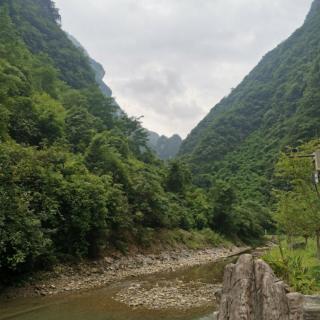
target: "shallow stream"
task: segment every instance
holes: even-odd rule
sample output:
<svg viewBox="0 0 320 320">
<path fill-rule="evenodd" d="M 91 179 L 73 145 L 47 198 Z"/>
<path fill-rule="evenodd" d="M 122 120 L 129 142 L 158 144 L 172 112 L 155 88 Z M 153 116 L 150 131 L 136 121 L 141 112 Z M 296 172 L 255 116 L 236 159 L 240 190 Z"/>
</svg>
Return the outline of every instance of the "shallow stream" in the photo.
<svg viewBox="0 0 320 320">
<path fill-rule="evenodd" d="M 0 320 L 14 319 L 15 320 L 161 320 L 188 320 L 209 319 L 210 315 L 216 308 L 215 304 L 186 310 L 181 310 L 173 308 L 165 310 L 150 310 L 143 308 L 132 308 L 122 303 L 115 301 L 114 297 L 117 293 L 125 288 L 129 288 L 134 283 L 141 282 L 149 287 L 156 286 L 163 281 L 167 282 L 182 281 L 185 283 L 190 283 L 190 287 L 194 281 L 200 281 L 204 283 L 217 284 L 222 282 L 223 272 L 224 266 L 232 261 L 232 259 L 226 259 L 219 262 L 185 269 L 169 273 L 163 273 L 135 278 L 131 280 L 123 281 L 107 287 L 63 296 L 25 298 L 21 298 L 7 302 L 0 302 Z"/>
</svg>

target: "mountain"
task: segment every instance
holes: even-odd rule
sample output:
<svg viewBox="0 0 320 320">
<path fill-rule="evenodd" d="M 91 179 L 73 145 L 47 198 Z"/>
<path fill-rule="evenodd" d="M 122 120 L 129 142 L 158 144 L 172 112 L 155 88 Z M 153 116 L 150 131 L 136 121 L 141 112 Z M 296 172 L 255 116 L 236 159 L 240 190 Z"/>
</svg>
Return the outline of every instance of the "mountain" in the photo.
<svg viewBox="0 0 320 320">
<path fill-rule="evenodd" d="M 0 283 L 17 280 L 17 276 L 41 269 L 48 269 L 56 263 L 101 257 L 116 249 L 126 253 L 132 246 L 147 247 L 159 242 L 159 235 L 166 246 L 180 242 L 204 246 L 221 244 L 224 240 L 217 232 L 230 238 L 251 241 L 262 236 L 266 219 L 254 208 L 249 212 L 236 208 L 236 200 L 233 190 L 223 183 L 208 192 L 192 184 L 190 170 L 183 162 L 176 160 L 166 163 L 155 156 L 148 146 L 148 135 L 138 119 L 129 117 L 117 107 L 113 98 L 101 90 L 102 69 L 61 29 L 59 12 L 52 0 L 0 0 L 0 245 Z M 182 141 L 177 135 L 169 139 L 153 134 L 153 140 L 160 146 L 165 158 Z"/>
<path fill-rule="evenodd" d="M 312 138 L 319 136 L 320 100 L 320 0 L 315 0 L 307 17 L 302 27 L 295 31 L 289 38 L 263 57 L 259 64 L 247 75 L 240 85 L 232 91 L 230 95 L 217 104 L 189 135 L 183 143 L 180 150 L 179 156 L 190 164 L 195 175 L 194 181 L 199 185 L 206 186 L 218 179 L 224 180 L 235 188 L 239 197 L 244 200 L 249 199 L 254 199 L 265 205 L 269 203 L 273 180 L 274 164 L 278 158 L 279 152 L 284 150 L 287 145 L 296 146 Z"/>
<path fill-rule="evenodd" d="M 164 137 L 166 136 L 161 136 L 154 132 L 149 130 L 145 129 L 148 139 L 148 145 L 156 154 L 161 160 L 166 160 L 174 158 L 177 154 L 179 150 L 182 140 L 178 135 L 174 135 L 170 138 Z M 93 70 L 95 75 L 95 79 L 99 86 L 102 93 L 108 97 L 112 97 L 112 91 L 108 85 L 104 81 L 105 71 L 102 65 L 98 62 L 92 58 L 86 50 L 76 38 L 69 34 L 67 34 L 69 38 L 75 46 L 82 50 L 85 56 L 89 59 L 90 65 Z M 123 113 L 123 111 L 116 101 L 114 99 L 114 103 L 117 108 L 117 114 L 121 116 Z"/>
<path fill-rule="evenodd" d="M 67 35 L 74 45 L 83 51 L 84 54 L 89 60 L 90 65 L 95 75 L 95 79 L 99 86 L 103 94 L 104 94 L 108 97 L 112 97 L 112 91 L 103 80 L 105 76 L 106 73 L 102 65 L 91 57 L 87 51 L 76 38 L 69 34 L 67 34 Z"/>
<path fill-rule="evenodd" d="M 166 160 L 173 159 L 177 155 L 182 142 L 182 138 L 178 135 L 174 135 L 169 138 L 165 136 L 161 136 L 154 132 L 149 130 L 145 129 L 148 139 L 147 145 L 152 149 L 161 160 Z M 76 38 L 69 34 L 67 34 L 69 38 L 75 46 L 82 50 L 84 54 L 89 60 L 91 68 L 94 72 L 96 81 L 98 84 L 102 93 L 108 97 L 112 97 L 112 91 L 108 85 L 103 80 L 106 72 L 101 64 L 92 58 L 86 50 Z M 116 101 L 114 101 L 115 105 L 117 108 L 117 114 L 121 116 L 123 111 Z"/>
<path fill-rule="evenodd" d="M 173 159 L 178 153 L 180 147 L 182 143 L 182 140 L 180 136 L 176 134 L 169 138 L 163 135 L 161 136 L 156 133 L 152 131 L 148 131 L 148 146 L 157 154 L 160 159 L 165 160 Z"/>
</svg>

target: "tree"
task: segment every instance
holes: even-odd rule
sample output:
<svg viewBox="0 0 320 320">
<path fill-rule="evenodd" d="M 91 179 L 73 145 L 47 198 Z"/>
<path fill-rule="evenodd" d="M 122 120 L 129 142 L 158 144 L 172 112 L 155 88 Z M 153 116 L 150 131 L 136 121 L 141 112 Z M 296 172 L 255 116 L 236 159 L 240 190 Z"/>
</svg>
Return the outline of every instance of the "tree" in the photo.
<svg viewBox="0 0 320 320">
<path fill-rule="evenodd" d="M 84 152 L 89 145 L 92 139 L 96 132 L 94 127 L 95 119 L 85 108 L 81 107 L 74 107 L 67 111 L 65 120 L 66 132 L 67 138 L 71 145 L 74 152 Z"/>
<path fill-rule="evenodd" d="M 53 98 L 58 98 L 58 72 L 54 67 L 50 65 L 50 60 L 45 56 L 40 55 L 38 61 L 35 61 L 32 72 L 33 82 L 38 91 L 43 91 L 49 95 Z"/>
<path fill-rule="evenodd" d="M 187 192 L 186 199 L 186 203 L 183 207 L 183 210 L 187 210 L 184 208 L 189 208 L 194 221 L 194 228 L 201 230 L 208 227 L 209 225 L 210 213 L 212 209 L 207 193 L 203 189 L 197 188 L 198 189 L 193 189 Z"/>
<path fill-rule="evenodd" d="M 139 161 L 136 160 L 131 162 L 130 173 L 130 186 L 128 192 L 128 197 L 129 203 L 135 218 L 136 223 L 146 228 L 170 228 L 169 213 L 169 201 L 166 193 L 162 186 L 162 180 L 157 170 L 153 166 L 146 165 Z"/>
<path fill-rule="evenodd" d="M 128 139 L 129 146 L 131 151 L 140 159 L 142 159 L 144 153 L 149 151 L 149 148 L 147 146 L 148 135 L 146 130 L 141 126 L 141 118 L 137 118 L 133 117 L 129 118 L 127 115 L 123 114 L 118 120 L 118 127 L 121 131 Z"/>
<path fill-rule="evenodd" d="M 234 209 L 234 218 L 235 229 L 239 238 L 243 241 L 249 243 L 259 242 L 264 234 L 265 230 L 272 230 L 273 226 L 271 216 L 269 211 L 263 207 L 257 202 L 250 200 L 252 201 L 245 201 L 240 204 L 237 204 Z"/>
<path fill-rule="evenodd" d="M 275 196 L 277 200 L 277 205 L 275 214 L 275 218 L 278 224 L 278 228 L 280 232 L 283 232 L 287 235 L 289 244 L 292 241 L 292 237 L 301 236 L 305 238 L 306 240 L 314 234 L 314 229 L 313 220 L 310 214 L 309 206 L 303 194 L 295 191 L 276 191 Z"/>
<path fill-rule="evenodd" d="M 56 141 L 64 138 L 66 112 L 60 103 L 53 99 L 47 94 L 41 94 L 33 96 L 35 112 L 37 116 L 37 125 L 39 133 L 41 136 L 41 140 L 44 140 L 50 144 L 52 144 Z"/>
<path fill-rule="evenodd" d="M 9 126 L 9 132 L 11 137 L 15 139 L 15 141 L 19 143 L 23 143 L 27 145 L 39 145 L 41 140 L 38 123 L 38 117 L 33 103 L 31 98 L 27 97 L 17 97 L 9 108 L 10 115 Z"/>
<path fill-rule="evenodd" d="M 104 133 L 98 134 L 94 137 L 87 150 L 85 157 L 85 161 L 88 168 L 95 174 L 100 175 L 108 174 L 112 176 L 115 183 L 119 183 L 126 187 L 128 186 L 129 182 L 128 172 L 125 164 L 123 160 L 126 159 L 122 156 L 128 156 L 128 149 L 125 140 L 122 140 L 119 136 L 117 137 L 112 136 L 109 132 L 102 132 Z"/>
<path fill-rule="evenodd" d="M 289 236 L 301 235 L 305 237 L 316 235 L 317 241 L 317 254 L 320 258 L 320 200 L 313 183 L 311 179 L 314 175 L 314 166 L 310 158 L 302 158 L 298 156 L 310 155 L 320 147 L 319 140 L 313 140 L 299 147 L 299 152 L 290 155 L 282 154 L 276 166 L 276 176 L 279 181 L 279 188 L 276 193 L 278 201 L 276 216 L 275 216 L 280 228 Z"/>
<path fill-rule="evenodd" d="M 61 214 L 60 219 L 62 224 L 55 237 L 56 244 L 60 251 L 70 256 L 83 257 L 89 256 L 93 257 L 97 257 L 106 244 L 108 225 L 107 227 L 108 213 L 107 205 L 111 187 L 107 180 L 102 180 L 95 176 L 88 173 L 79 174 L 75 173 L 70 176 L 67 181 L 65 181 L 59 197 L 61 198 L 61 204 L 60 208 Z"/>
<path fill-rule="evenodd" d="M 234 191 L 232 187 L 226 183 L 222 181 L 216 181 L 215 185 L 210 191 L 210 198 L 212 202 L 212 208 L 210 224 L 211 228 L 221 233 L 228 235 L 236 234 L 237 230 L 235 229 L 236 224 L 234 220 L 234 207 L 236 203 L 236 196 Z"/>
<path fill-rule="evenodd" d="M 186 164 L 183 163 L 179 161 L 172 161 L 169 165 L 169 166 L 166 184 L 167 191 L 179 194 L 184 195 L 187 189 L 191 182 L 191 174 L 189 169 Z"/>
<path fill-rule="evenodd" d="M 99 88 L 94 86 L 87 89 L 82 91 L 82 92 L 86 98 L 88 106 L 88 111 L 94 116 L 102 121 L 104 128 L 110 130 L 114 125 L 116 108 L 114 99 L 110 97 L 105 97 L 101 92 Z"/>
<path fill-rule="evenodd" d="M 45 256 L 48 256 L 51 251 L 51 241 L 42 231 L 40 227 L 41 223 L 35 212 L 30 209 L 30 204 L 29 194 L 16 192 L 11 190 L 7 191 L 2 188 L 0 190 L 0 273 L 4 279 L 12 273 L 17 274 L 36 267 Z"/>
<path fill-rule="evenodd" d="M 9 113 L 7 109 L 0 104 L 0 140 L 1 142 L 5 140 L 7 138 L 8 134 L 8 130 L 7 126 L 9 117 Z"/>
</svg>

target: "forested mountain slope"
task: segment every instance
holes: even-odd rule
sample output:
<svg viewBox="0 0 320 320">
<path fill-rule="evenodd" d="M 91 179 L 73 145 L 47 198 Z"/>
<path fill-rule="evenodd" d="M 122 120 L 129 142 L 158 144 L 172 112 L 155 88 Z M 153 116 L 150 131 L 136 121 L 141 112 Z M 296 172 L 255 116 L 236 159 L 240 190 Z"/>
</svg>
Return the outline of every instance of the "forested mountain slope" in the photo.
<svg viewBox="0 0 320 320">
<path fill-rule="evenodd" d="M 150 148 L 161 160 L 166 160 L 173 159 L 177 154 L 182 143 L 182 139 L 178 135 L 174 135 L 169 138 L 165 136 L 161 136 L 154 132 L 149 130 L 145 129 L 147 136 L 147 144 Z M 86 57 L 88 57 L 90 64 L 95 74 L 95 78 L 98 85 L 103 94 L 108 97 L 112 97 L 112 91 L 103 80 L 105 75 L 105 71 L 102 65 L 98 62 L 91 58 L 85 48 L 81 45 L 79 41 L 72 36 L 73 35 L 68 34 L 69 39 L 71 40 L 74 45 L 82 50 Z M 121 115 L 123 111 L 116 101 L 114 99 L 114 103 L 117 110 L 117 113 Z"/>
<path fill-rule="evenodd" d="M 178 163 L 166 166 L 154 156 L 147 145 L 147 135 L 137 120 L 115 112 L 114 100 L 102 93 L 96 81 L 88 57 L 70 41 L 59 25 L 60 16 L 52 0 L 0 0 L 0 283 L 23 273 L 49 267 L 56 262 L 98 256 L 107 248 L 126 249 L 128 243 L 147 245 L 152 237 L 154 230 L 183 228 L 187 230 L 213 227 L 213 220 L 209 224 L 211 213 L 204 193 L 195 189 L 190 183 L 188 170 Z M 198 198 L 200 202 L 195 206 L 190 200 Z"/>
<path fill-rule="evenodd" d="M 271 188 L 274 165 L 280 151 L 288 145 L 297 145 L 319 135 L 320 103 L 320 0 L 315 0 L 303 26 L 294 33 L 291 37 L 265 56 L 261 61 L 233 92 L 218 104 L 211 111 L 188 136 L 181 147 L 180 156 L 188 161 L 192 166 L 192 170 L 196 175 L 195 181 L 200 185 L 207 186 L 213 179 L 220 178 L 230 183 L 236 190 L 240 199 L 255 199 L 265 206 L 268 202 Z"/>
<path fill-rule="evenodd" d="M 102 65 L 98 62 L 92 58 L 91 58 L 89 54 L 86 50 L 76 38 L 69 34 L 68 35 L 69 38 L 75 46 L 81 49 L 86 57 L 88 57 L 89 62 L 91 67 L 95 74 L 95 79 L 101 90 L 107 97 L 111 97 L 112 95 L 112 91 L 103 80 L 106 73 Z"/>
<path fill-rule="evenodd" d="M 53 0 L 0 0 L 0 285 L 30 271 L 46 268 L 60 262 L 99 257 L 110 249 L 126 251 L 129 245 L 148 246 L 162 232 L 171 232 L 171 238 L 166 237 L 167 243 L 192 241 L 194 247 L 201 238 L 206 245 L 221 243 L 222 239 L 218 232 L 234 240 L 252 241 L 261 237 L 263 230 L 270 225 L 267 212 L 261 211 L 254 202 L 241 207 L 232 188 L 220 181 L 212 189 L 204 190 L 192 185 L 189 167 L 181 161 L 162 162 L 149 150 L 147 134 L 137 119 L 130 118 L 123 112 L 119 113 L 113 99 L 101 91 L 89 58 L 82 49 L 75 46 L 59 25 L 60 17 Z M 190 233 L 198 238 L 190 238 Z"/>
</svg>

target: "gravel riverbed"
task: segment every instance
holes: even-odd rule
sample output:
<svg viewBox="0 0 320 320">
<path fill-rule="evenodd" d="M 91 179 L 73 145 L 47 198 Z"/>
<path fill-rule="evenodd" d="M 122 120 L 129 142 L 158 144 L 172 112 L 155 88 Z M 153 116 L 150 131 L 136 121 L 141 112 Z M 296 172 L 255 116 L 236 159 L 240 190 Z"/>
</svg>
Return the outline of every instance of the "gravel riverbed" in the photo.
<svg viewBox="0 0 320 320">
<path fill-rule="evenodd" d="M 206 306 L 211 306 L 216 301 L 215 294 L 218 291 L 222 289 L 221 285 L 217 285 L 205 283 L 198 281 L 185 282 L 180 280 L 176 280 L 174 281 L 168 281 L 157 283 L 157 285 L 148 288 L 148 283 L 145 287 L 143 283 L 137 283 L 133 284 L 128 288 L 123 289 L 117 293 L 114 299 L 127 305 L 134 308 L 145 308 L 151 310 L 176 309 L 180 309 L 184 310 L 194 308 L 198 308 Z"/>
<path fill-rule="evenodd" d="M 180 250 L 168 251 L 157 254 L 126 256 L 118 256 L 106 257 L 98 261 L 81 263 L 74 266 L 59 265 L 55 267 L 53 271 L 38 274 L 25 285 L 19 288 L 8 288 L 2 291 L 2 298 L 10 299 L 20 297 L 43 296 L 63 294 L 71 293 L 76 291 L 92 289 L 106 286 L 112 283 L 115 283 L 125 279 L 133 279 L 140 276 L 154 274 L 162 272 L 173 272 L 183 268 L 187 268 L 217 261 L 223 258 L 234 256 L 249 250 L 247 247 L 231 247 L 227 248 L 215 248 L 200 250 Z M 155 296 L 159 298 L 158 306 L 165 305 L 170 306 L 170 297 L 177 294 L 182 299 L 174 299 L 181 301 L 180 306 L 185 307 L 185 301 L 191 300 L 189 295 L 203 297 L 202 302 L 207 303 L 212 302 L 206 300 L 208 296 L 204 292 L 211 292 L 212 297 L 212 288 L 207 284 L 196 283 L 192 288 L 195 292 L 190 292 L 190 284 L 177 283 L 172 285 L 162 285 L 157 288 L 146 289 L 142 287 L 130 288 L 120 292 L 116 299 L 133 306 L 142 303 L 145 307 L 156 308 L 158 307 L 151 301 L 145 298 L 150 295 L 150 290 L 155 290 Z M 133 293 L 138 298 L 131 301 L 129 298 Z"/>
</svg>

